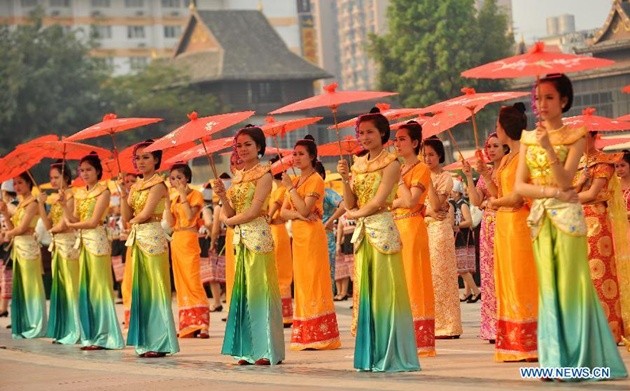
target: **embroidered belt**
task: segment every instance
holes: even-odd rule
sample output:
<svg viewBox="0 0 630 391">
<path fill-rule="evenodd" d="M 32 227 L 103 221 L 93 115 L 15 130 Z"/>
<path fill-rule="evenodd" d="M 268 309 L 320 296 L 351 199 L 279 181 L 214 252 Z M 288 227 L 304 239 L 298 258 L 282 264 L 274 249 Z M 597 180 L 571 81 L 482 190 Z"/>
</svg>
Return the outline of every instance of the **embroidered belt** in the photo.
<svg viewBox="0 0 630 391">
<path fill-rule="evenodd" d="M 395 214 L 394 219 L 395 220 L 399 220 L 403 219 L 408 218 L 419 216 L 424 217 L 425 215 L 425 207 L 426 206 L 422 205 L 421 209 L 415 212 L 409 213 L 404 215 L 396 216 Z"/>
</svg>

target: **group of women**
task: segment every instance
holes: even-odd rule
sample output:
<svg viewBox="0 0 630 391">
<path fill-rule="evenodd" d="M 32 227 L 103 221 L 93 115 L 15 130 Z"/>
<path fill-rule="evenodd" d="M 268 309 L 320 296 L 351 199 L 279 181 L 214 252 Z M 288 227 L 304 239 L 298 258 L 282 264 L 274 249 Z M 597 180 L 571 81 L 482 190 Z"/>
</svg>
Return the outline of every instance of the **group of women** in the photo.
<svg viewBox="0 0 630 391">
<path fill-rule="evenodd" d="M 482 246 L 482 338 L 496 341 L 496 361 L 539 361 L 542 367 L 609 367 L 612 379 L 628 376 L 615 342 L 623 327 L 606 301 L 612 291 L 605 272 L 615 273 L 614 265 L 597 266 L 593 259 L 612 252 L 599 229 L 597 242 L 591 245 L 587 222 L 604 201 L 592 196 L 608 186 L 610 170 L 597 167 L 603 156 L 585 152 L 587 131 L 563 126 L 561 114 L 570 108 L 573 95 L 570 80 L 563 75 L 551 75 L 538 81 L 536 105 L 541 121 L 536 129 L 528 132 L 523 105 L 501 108 L 496 135 L 491 136 L 487 155 L 495 164 L 491 171 L 481 158 L 476 167 L 482 178 L 475 189 L 470 165 L 463 164 L 471 202 L 485 206 Z M 444 146 L 436 136 L 423 140 L 421 126 L 412 120 L 395 131 L 396 155 L 383 147 L 390 137 L 390 124 L 377 110 L 358 117 L 355 133 L 364 150 L 351 163 L 342 158 L 336 167 L 343 181 L 344 219 L 356 222 L 351 241 L 354 247 L 353 310 L 352 332 L 356 337 L 353 366 L 360 371 L 420 371 L 419 357 L 434 356 L 436 338 L 457 338 L 462 334 L 454 232 L 471 227 L 455 225 L 448 199 L 454 184 L 451 175 L 440 167 L 445 158 Z M 214 192 L 219 198 L 232 258 L 226 262 L 228 315 L 221 353 L 235 357 L 239 365 L 277 365 L 285 359 L 283 325 L 292 324 L 290 349 L 335 349 L 340 346 L 325 228 L 322 220 L 325 188 L 314 139 L 298 140 L 293 151 L 294 165 L 301 174 L 292 179 L 286 173 L 276 178 L 275 192 L 269 164 L 260 163 L 266 147 L 265 135 L 257 126 L 246 126 L 234 136 L 234 177 L 228 189 L 220 178 L 211 182 Z M 111 262 L 107 257 L 109 243 L 100 225 L 110 192 L 97 182 L 102 171 L 97 157 L 90 155 L 80 161 L 80 172 L 87 186 L 70 197 L 63 168 L 54 167 L 59 199 L 46 218 L 55 238 L 53 249 L 56 276 L 48 329 L 37 253 L 31 235 L 33 222 L 46 212 L 30 194 L 31 180 L 24 174 L 13 181 L 22 200 L 12 218 L 7 235 L 14 238 L 13 336 L 22 337 L 48 336 L 63 344 L 81 340 L 84 350 L 122 348 L 123 342 L 111 298 Z M 142 177 L 122 199 L 122 217 L 131 227 L 127 243 L 132 264 L 130 317 L 127 341 L 143 357 L 157 357 L 178 352 L 177 336 L 171 310 L 167 239 L 159 220 L 170 203 L 170 225 L 175 228 L 172 249 L 175 281 L 198 281 L 177 274 L 199 266 L 185 264 L 197 250 L 192 235 L 202 202 L 185 186 L 191 179 L 184 165 L 174 167 L 170 177 L 176 193 L 171 201 L 158 170 L 161 152 L 145 152 L 150 142 L 137 145 L 134 159 Z M 180 301 L 180 335 L 192 331 L 200 336 L 207 333 L 207 299 L 198 285 L 181 288 L 190 294 Z M 293 272 L 295 311 L 288 314 L 286 299 L 290 300 L 290 281 L 283 277 L 288 266 Z M 292 261 L 287 262 L 285 220 L 292 224 Z M 583 154 L 588 172 L 573 182 Z M 581 203 L 594 202 L 593 211 L 585 213 Z M 597 278 L 602 278 L 603 298 L 599 296 Z M 182 316 L 190 320 L 187 329 L 181 327 Z M 74 236 L 79 253 L 71 251 Z"/>
</svg>

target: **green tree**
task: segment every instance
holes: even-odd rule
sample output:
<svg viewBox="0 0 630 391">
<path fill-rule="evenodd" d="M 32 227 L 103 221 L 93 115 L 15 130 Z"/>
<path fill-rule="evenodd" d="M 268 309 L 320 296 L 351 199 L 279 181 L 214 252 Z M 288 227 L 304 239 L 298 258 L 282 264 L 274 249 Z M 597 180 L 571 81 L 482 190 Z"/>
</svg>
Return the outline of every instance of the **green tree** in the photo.
<svg viewBox="0 0 630 391">
<path fill-rule="evenodd" d="M 504 81 L 467 79 L 460 76 L 462 71 L 509 55 L 513 39 L 508 32 L 507 17 L 497 7 L 496 0 L 486 0 L 478 13 L 475 9 L 473 0 L 391 0 L 388 12 L 389 32 L 381 36 L 371 35 L 368 51 L 378 64 L 378 89 L 400 92 L 400 102 L 407 107 L 423 107 L 461 95 L 461 87 L 473 87 L 480 91 L 496 91 L 505 89 Z M 479 119 L 481 127 L 489 127 L 492 122 L 487 114 Z M 468 132 L 465 138 L 472 139 L 472 133 Z"/>
<path fill-rule="evenodd" d="M 42 134 L 51 133 L 68 135 L 79 130 L 103 111 L 104 105 L 100 98 L 100 85 L 108 76 L 108 70 L 102 62 L 88 56 L 93 44 L 81 38 L 82 31 L 67 31 L 60 25 L 43 26 L 41 16 L 35 15 L 29 24 L 20 26 L 13 30 L 5 26 L 0 26 L 0 94 L 0 153 L 6 153 L 18 143 Z"/>
</svg>

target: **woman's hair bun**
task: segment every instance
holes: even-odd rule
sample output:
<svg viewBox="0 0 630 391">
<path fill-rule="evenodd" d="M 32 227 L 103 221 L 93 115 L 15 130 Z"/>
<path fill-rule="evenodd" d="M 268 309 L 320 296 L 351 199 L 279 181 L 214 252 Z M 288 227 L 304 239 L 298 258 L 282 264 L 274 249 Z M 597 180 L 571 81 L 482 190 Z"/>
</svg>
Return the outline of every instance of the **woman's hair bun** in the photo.
<svg viewBox="0 0 630 391">
<path fill-rule="evenodd" d="M 312 135 L 308 134 L 304 136 L 304 139 L 307 140 L 315 141 L 314 137 Z"/>
<path fill-rule="evenodd" d="M 381 112 L 379 108 L 377 107 L 373 107 L 369 112 L 370 114 L 379 113 Z"/>
<path fill-rule="evenodd" d="M 518 102 L 514 104 L 513 107 L 522 113 L 525 113 L 526 111 L 526 107 L 524 103 L 522 102 Z"/>
</svg>

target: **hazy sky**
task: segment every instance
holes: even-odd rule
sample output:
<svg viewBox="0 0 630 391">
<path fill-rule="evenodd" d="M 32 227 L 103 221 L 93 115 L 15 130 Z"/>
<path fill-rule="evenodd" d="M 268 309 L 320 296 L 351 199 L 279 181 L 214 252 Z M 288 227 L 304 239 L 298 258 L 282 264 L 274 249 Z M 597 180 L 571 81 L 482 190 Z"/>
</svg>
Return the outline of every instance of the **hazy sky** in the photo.
<svg viewBox="0 0 630 391">
<path fill-rule="evenodd" d="M 546 35 L 546 18 L 566 14 L 574 14 L 575 20 L 576 30 L 580 30 L 601 27 L 605 21 L 611 8 L 612 0 L 512 0 L 513 15 L 515 30 L 515 37 L 518 42 L 522 34 L 528 42 L 534 40 L 534 37 L 541 37 Z"/>
</svg>

